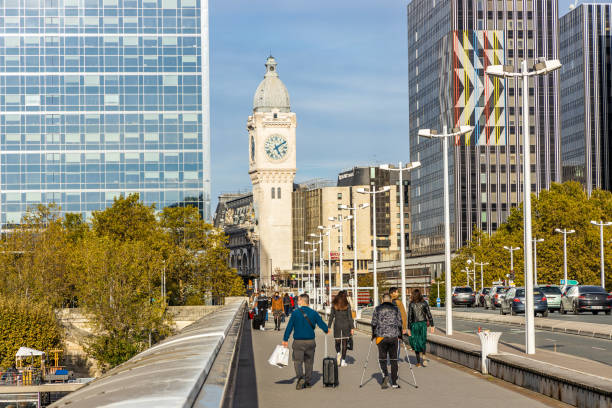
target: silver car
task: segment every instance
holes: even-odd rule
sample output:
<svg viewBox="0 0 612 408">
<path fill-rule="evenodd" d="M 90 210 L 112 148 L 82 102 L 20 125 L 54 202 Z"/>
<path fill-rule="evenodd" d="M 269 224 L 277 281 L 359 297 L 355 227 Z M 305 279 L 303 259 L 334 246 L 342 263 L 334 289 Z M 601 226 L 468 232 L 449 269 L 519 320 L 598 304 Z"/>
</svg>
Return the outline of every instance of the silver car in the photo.
<svg viewBox="0 0 612 408">
<path fill-rule="evenodd" d="M 560 310 L 562 293 L 560 287 L 555 285 L 543 285 L 533 288 L 538 289 L 546 295 L 548 307 L 548 311 L 552 312 Z"/>
</svg>

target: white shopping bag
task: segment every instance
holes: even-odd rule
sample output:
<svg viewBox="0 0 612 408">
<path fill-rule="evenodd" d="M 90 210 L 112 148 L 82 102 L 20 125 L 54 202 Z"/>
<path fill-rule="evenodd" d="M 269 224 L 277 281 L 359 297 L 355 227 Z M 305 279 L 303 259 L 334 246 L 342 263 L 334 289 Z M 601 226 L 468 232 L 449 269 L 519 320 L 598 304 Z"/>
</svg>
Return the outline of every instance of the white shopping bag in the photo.
<svg viewBox="0 0 612 408">
<path fill-rule="evenodd" d="M 281 345 L 277 345 L 274 350 L 272 354 L 268 360 L 268 363 L 272 365 L 280 368 L 285 367 L 289 364 L 289 349 Z"/>
</svg>

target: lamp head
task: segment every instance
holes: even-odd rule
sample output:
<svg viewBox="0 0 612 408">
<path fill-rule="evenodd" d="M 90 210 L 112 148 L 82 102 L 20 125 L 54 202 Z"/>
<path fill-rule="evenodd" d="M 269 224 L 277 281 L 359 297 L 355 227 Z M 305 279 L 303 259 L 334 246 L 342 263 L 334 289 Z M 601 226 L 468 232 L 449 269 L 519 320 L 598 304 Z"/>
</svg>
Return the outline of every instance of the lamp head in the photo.
<svg viewBox="0 0 612 408">
<path fill-rule="evenodd" d="M 547 60 L 544 58 L 540 58 L 538 63 L 534 64 L 534 69 L 537 74 L 544 74 L 552 72 L 561 68 L 562 64 L 559 60 Z"/>
<path fill-rule="evenodd" d="M 357 192 L 360 193 L 365 194 L 370 192 L 364 188 L 359 188 L 358 187 Z"/>
<path fill-rule="evenodd" d="M 369 207 L 371 205 L 368 203 L 362 203 L 364 204 L 360 204 L 359 207 L 360 209 L 364 209 Z"/>
<path fill-rule="evenodd" d="M 419 129 L 418 134 L 418 136 L 422 137 L 431 138 L 435 135 L 435 131 L 431 129 Z"/>
<path fill-rule="evenodd" d="M 421 162 L 419 161 L 414 161 L 416 162 L 411 162 L 406 168 L 411 170 L 417 168 L 421 166 Z"/>
<path fill-rule="evenodd" d="M 343 205 L 339 205 L 338 208 L 344 210 L 349 210 L 349 207 L 347 205 L 341 204 Z"/>
<path fill-rule="evenodd" d="M 385 186 L 379 191 L 382 192 L 386 192 L 390 190 L 390 186 Z"/>
<path fill-rule="evenodd" d="M 389 170 L 390 168 L 391 167 L 387 164 L 383 164 L 378 167 L 382 170 Z"/>
<path fill-rule="evenodd" d="M 328 220 L 331 221 L 335 221 L 335 217 L 330 217 L 332 216 L 328 217 Z"/>
</svg>

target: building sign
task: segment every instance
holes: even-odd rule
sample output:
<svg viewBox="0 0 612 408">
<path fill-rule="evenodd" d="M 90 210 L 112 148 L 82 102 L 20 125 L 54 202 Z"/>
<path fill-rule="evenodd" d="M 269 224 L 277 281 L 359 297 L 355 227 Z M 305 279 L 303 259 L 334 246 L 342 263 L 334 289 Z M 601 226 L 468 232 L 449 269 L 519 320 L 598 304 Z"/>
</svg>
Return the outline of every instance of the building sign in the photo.
<svg viewBox="0 0 612 408">
<path fill-rule="evenodd" d="M 330 256 L 332 260 L 339 260 L 339 252 L 330 252 Z M 343 257 L 343 260 L 346 259 L 346 254 L 344 253 L 342 253 Z"/>
</svg>

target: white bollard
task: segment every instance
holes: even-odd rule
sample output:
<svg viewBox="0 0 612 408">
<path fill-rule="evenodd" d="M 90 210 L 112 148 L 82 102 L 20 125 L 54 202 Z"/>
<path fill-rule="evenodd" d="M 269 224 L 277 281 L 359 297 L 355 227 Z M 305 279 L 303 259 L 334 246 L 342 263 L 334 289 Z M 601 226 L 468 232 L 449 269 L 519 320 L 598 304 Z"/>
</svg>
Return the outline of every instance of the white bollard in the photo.
<svg viewBox="0 0 612 408">
<path fill-rule="evenodd" d="M 487 358 L 489 354 L 498 354 L 498 341 L 501 336 L 502 332 L 494 332 L 484 331 L 478 333 L 481 343 L 481 370 L 482 374 L 488 374 L 488 360 Z"/>
</svg>

